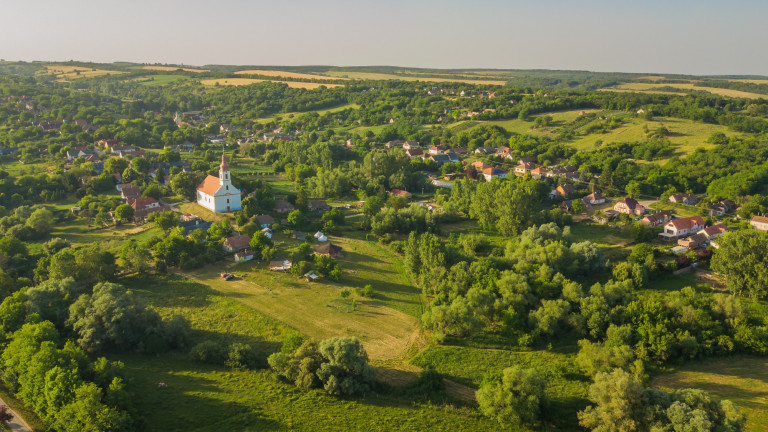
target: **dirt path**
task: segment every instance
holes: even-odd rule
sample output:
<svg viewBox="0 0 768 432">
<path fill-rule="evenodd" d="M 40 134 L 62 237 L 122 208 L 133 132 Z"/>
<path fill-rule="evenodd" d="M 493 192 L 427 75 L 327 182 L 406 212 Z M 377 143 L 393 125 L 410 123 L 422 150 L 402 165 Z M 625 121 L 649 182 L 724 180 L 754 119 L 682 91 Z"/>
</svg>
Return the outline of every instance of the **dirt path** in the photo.
<svg viewBox="0 0 768 432">
<path fill-rule="evenodd" d="M 33 432 L 33 430 L 24 420 L 21 416 L 20 416 L 9 406 L 0 398 L 0 405 L 4 405 L 7 406 L 9 411 L 12 415 L 12 419 L 9 421 L 8 426 L 13 432 Z"/>
</svg>

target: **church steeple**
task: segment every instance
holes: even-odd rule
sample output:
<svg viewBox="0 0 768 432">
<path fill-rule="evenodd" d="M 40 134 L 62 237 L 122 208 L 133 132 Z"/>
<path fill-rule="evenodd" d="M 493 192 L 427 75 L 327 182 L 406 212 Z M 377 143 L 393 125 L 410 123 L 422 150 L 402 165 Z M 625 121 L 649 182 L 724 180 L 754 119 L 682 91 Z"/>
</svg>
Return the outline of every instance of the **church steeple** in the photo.
<svg viewBox="0 0 768 432">
<path fill-rule="evenodd" d="M 221 161 L 219 174 L 220 186 L 230 182 L 230 175 L 229 168 L 224 151 L 222 153 L 222 161 Z"/>
</svg>

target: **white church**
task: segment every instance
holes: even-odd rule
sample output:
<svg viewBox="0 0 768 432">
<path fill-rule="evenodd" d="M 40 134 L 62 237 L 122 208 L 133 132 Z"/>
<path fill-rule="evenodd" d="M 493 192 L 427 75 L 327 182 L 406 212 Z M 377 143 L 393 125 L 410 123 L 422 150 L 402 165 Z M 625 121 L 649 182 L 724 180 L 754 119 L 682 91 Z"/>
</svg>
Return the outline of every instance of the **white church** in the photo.
<svg viewBox="0 0 768 432">
<path fill-rule="evenodd" d="M 214 212 L 228 212 L 242 209 L 241 204 L 241 191 L 231 184 L 231 178 L 229 168 L 224 153 L 222 153 L 222 160 L 219 172 L 219 177 L 208 175 L 201 184 L 197 187 L 197 203 L 206 208 Z"/>
</svg>

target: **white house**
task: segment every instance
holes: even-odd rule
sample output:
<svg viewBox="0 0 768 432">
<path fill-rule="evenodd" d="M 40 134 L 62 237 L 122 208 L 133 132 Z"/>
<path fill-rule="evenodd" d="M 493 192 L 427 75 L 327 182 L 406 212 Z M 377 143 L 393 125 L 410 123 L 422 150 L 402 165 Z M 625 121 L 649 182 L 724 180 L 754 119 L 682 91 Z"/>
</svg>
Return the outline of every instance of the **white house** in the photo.
<svg viewBox="0 0 768 432">
<path fill-rule="evenodd" d="M 768 231 L 768 217 L 760 215 L 756 215 L 751 218 L 750 224 L 754 229 L 762 231 Z"/>
<path fill-rule="evenodd" d="M 220 166 L 219 177 L 207 176 L 203 182 L 197 187 L 197 203 L 206 208 L 214 212 L 228 212 L 242 209 L 241 204 L 241 191 L 231 184 L 231 178 L 229 168 L 224 153 L 222 153 L 222 161 Z"/>
<path fill-rule="evenodd" d="M 679 219 L 673 219 L 664 225 L 664 232 L 660 234 L 661 237 L 669 239 L 675 239 L 685 237 L 697 233 L 706 227 L 704 220 L 699 216 L 693 216 Z"/>
<path fill-rule="evenodd" d="M 272 239 L 273 231 L 269 228 L 264 228 L 260 231 L 262 231 L 268 239 Z"/>
</svg>

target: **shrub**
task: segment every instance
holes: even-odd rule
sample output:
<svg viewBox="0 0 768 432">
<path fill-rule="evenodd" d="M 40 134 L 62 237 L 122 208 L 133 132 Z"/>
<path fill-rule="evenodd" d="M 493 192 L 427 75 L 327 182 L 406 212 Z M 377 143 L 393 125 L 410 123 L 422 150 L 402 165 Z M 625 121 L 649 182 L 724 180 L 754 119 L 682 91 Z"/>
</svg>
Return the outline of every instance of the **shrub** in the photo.
<svg viewBox="0 0 768 432">
<path fill-rule="evenodd" d="M 214 341 L 204 341 L 194 346 L 190 351 L 190 357 L 195 360 L 205 363 L 218 365 L 223 364 L 227 355 L 225 347 L 219 343 Z"/>
<path fill-rule="evenodd" d="M 517 366 L 504 369 L 501 378 L 489 380 L 482 384 L 476 395 L 480 410 L 487 416 L 495 419 L 504 425 L 516 425 L 521 423 L 531 425 L 537 424 L 541 416 L 542 409 L 548 405 L 548 400 L 545 394 L 545 382 L 541 377 L 538 372 L 533 369 L 523 369 Z"/>
<path fill-rule="evenodd" d="M 229 348 L 225 365 L 230 368 L 239 370 L 255 368 L 261 366 L 259 363 L 259 359 L 257 354 L 249 344 L 233 343 Z"/>
</svg>

